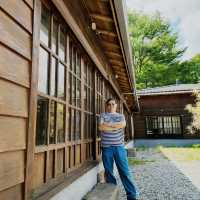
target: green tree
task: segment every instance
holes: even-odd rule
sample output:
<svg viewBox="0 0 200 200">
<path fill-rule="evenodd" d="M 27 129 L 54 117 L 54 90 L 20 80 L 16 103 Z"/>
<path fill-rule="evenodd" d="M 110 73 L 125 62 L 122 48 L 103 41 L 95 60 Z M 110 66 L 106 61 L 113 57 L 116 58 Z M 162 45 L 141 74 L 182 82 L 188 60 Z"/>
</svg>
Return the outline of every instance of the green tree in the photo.
<svg viewBox="0 0 200 200">
<path fill-rule="evenodd" d="M 196 91 L 195 91 L 193 95 L 196 97 L 196 101 L 194 105 L 188 104 L 185 109 L 191 113 L 192 115 L 192 120 L 191 124 L 186 128 L 188 129 L 190 133 L 194 134 L 199 132 L 200 130 L 200 122 L 199 124 L 200 120 L 200 93 Z"/>
<path fill-rule="evenodd" d="M 200 54 L 198 54 L 191 59 L 187 61 L 183 62 L 176 66 L 176 70 L 177 78 L 181 81 L 179 82 L 186 83 L 196 83 L 200 81 Z"/>
<path fill-rule="evenodd" d="M 169 84 L 173 84 L 176 79 L 174 71 L 179 63 L 179 59 L 183 54 L 187 48 L 178 48 L 178 34 L 171 29 L 169 23 L 161 17 L 159 13 L 157 13 L 151 16 L 142 14 L 132 11 L 129 14 L 129 30 L 132 49 L 133 55 L 134 64 L 136 69 L 136 77 L 137 89 L 159 86 Z"/>
</svg>

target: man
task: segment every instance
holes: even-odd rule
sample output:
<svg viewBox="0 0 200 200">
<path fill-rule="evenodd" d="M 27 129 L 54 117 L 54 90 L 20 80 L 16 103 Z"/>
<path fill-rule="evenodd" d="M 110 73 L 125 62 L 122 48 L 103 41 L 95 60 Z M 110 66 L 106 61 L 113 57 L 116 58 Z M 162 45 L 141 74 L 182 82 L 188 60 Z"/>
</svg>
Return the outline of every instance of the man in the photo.
<svg viewBox="0 0 200 200">
<path fill-rule="evenodd" d="M 101 114 L 99 118 L 99 130 L 101 133 L 102 158 L 105 171 L 106 181 L 107 183 L 111 183 L 116 185 L 117 183 L 113 173 L 113 167 L 114 161 L 115 161 L 120 177 L 126 192 L 127 198 L 127 200 L 134 200 L 138 197 L 138 193 L 131 179 L 131 176 L 129 170 L 126 151 L 124 147 L 124 129 L 126 125 L 126 123 L 124 115 L 116 112 L 117 106 L 115 99 L 111 98 L 106 101 L 106 112 Z"/>
</svg>

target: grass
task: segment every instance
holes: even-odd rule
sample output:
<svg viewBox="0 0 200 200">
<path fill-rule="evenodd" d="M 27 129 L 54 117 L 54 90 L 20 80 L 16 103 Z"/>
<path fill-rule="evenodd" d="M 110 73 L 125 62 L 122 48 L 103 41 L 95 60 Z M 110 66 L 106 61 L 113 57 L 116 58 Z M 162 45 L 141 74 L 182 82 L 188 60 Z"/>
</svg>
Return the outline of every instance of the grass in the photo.
<svg viewBox="0 0 200 200">
<path fill-rule="evenodd" d="M 193 144 L 191 145 L 186 145 L 182 147 L 161 147 L 160 149 L 162 153 L 170 159 L 176 160 L 179 161 L 200 161 L 200 144 Z"/>
<path fill-rule="evenodd" d="M 130 158 L 128 159 L 129 165 L 143 165 L 148 163 L 155 162 L 155 160 L 141 160 L 133 158 Z"/>
<path fill-rule="evenodd" d="M 136 150 L 137 151 L 146 151 L 150 149 L 150 148 L 144 146 L 139 146 L 141 147 L 137 147 Z M 157 145 L 156 147 L 151 148 L 152 149 L 156 151 L 156 152 L 160 152 L 162 147 L 161 145 Z"/>
<path fill-rule="evenodd" d="M 187 145 L 180 147 L 173 145 L 166 147 L 159 145 L 155 146 L 157 147 L 151 148 L 151 149 L 158 153 L 160 152 L 166 157 L 171 160 L 184 161 L 200 161 L 200 144 L 190 144 L 192 145 Z M 129 158 L 129 164 L 132 165 L 138 165 L 145 164 L 150 162 L 154 162 L 154 160 L 139 160 L 131 158 L 130 160 Z M 138 151 L 146 151 L 150 148 L 144 147 L 146 146 L 136 147 L 137 152 Z"/>
</svg>

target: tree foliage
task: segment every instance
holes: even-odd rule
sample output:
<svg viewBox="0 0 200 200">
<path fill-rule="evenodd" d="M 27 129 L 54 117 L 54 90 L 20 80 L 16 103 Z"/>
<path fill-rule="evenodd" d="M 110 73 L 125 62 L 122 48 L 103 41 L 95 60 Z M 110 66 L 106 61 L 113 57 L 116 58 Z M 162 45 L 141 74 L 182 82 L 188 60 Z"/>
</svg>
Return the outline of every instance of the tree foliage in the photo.
<svg viewBox="0 0 200 200">
<path fill-rule="evenodd" d="M 199 124 L 200 120 L 200 93 L 196 91 L 195 91 L 193 95 L 197 98 L 196 99 L 195 105 L 188 104 L 185 109 L 191 113 L 192 115 L 192 120 L 191 124 L 186 128 L 188 129 L 190 133 L 194 134 L 200 132 L 200 122 Z"/>
<path fill-rule="evenodd" d="M 132 11 L 129 14 L 129 30 L 134 62 L 136 74 L 137 89 L 173 84 L 178 80 L 182 83 L 195 83 L 199 81 L 200 71 L 200 55 L 195 56 L 191 61 L 180 62 L 180 59 L 186 50 L 186 48 L 182 48 L 178 47 L 178 34 L 171 29 L 169 22 L 163 19 L 159 13 L 150 16 Z"/>
</svg>

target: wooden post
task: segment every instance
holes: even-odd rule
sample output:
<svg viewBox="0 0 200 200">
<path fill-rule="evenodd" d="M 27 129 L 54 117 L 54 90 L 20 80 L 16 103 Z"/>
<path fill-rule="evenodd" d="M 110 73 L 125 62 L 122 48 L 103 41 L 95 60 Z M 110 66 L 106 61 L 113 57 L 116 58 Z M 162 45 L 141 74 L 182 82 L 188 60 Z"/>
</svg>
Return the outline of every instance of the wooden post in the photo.
<svg viewBox="0 0 200 200">
<path fill-rule="evenodd" d="M 29 115 L 28 126 L 27 147 L 26 159 L 25 180 L 25 185 L 24 198 L 25 200 L 30 199 L 31 199 L 30 195 L 32 190 L 31 186 L 32 181 L 31 177 L 33 169 L 34 154 L 35 140 L 35 131 L 36 123 L 37 103 L 37 85 L 38 73 L 39 53 L 39 28 L 40 20 L 41 6 L 41 2 L 37 0 L 35 0 L 34 2 L 34 6 L 33 27 L 33 37 L 32 44 L 33 42 L 32 49 L 32 56 L 31 77 L 31 84 L 29 102 Z"/>
<path fill-rule="evenodd" d="M 93 150 L 92 155 L 93 153 L 93 159 L 96 160 L 98 156 L 97 147 L 98 147 L 97 142 L 98 142 L 97 139 L 97 133 L 96 129 L 97 131 L 96 125 L 97 127 L 96 118 L 96 109 L 97 111 L 96 104 L 96 99 L 97 91 L 96 87 L 97 83 L 97 71 L 94 67 L 93 72 L 94 83 L 93 88 L 93 96 L 92 98 L 94 103 L 93 104 L 93 131 L 94 129 L 93 136 Z"/>
</svg>

